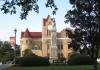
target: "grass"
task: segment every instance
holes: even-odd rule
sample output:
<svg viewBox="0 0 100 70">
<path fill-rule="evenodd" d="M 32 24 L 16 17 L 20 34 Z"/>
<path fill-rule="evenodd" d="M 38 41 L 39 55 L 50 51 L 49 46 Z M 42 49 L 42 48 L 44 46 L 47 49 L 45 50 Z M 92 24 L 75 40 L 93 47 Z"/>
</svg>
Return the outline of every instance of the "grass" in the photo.
<svg viewBox="0 0 100 70">
<path fill-rule="evenodd" d="M 93 66 L 91 65 L 85 65 L 81 66 L 52 66 L 40 67 L 11 67 L 7 70 L 93 70 Z M 98 70 L 100 70 L 100 65 L 98 65 Z"/>
</svg>

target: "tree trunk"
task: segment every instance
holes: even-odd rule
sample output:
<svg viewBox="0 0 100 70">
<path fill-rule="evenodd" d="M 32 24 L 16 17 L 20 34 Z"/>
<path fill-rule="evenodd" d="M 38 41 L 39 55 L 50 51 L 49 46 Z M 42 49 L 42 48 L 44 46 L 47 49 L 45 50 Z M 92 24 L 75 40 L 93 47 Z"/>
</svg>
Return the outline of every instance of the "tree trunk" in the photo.
<svg viewBox="0 0 100 70">
<path fill-rule="evenodd" d="M 99 44 L 96 46 L 96 49 L 94 55 L 94 70 L 97 70 L 97 60 L 98 56 Z"/>
<path fill-rule="evenodd" d="M 94 60 L 94 70 L 97 70 L 97 61 L 95 57 Z"/>
</svg>

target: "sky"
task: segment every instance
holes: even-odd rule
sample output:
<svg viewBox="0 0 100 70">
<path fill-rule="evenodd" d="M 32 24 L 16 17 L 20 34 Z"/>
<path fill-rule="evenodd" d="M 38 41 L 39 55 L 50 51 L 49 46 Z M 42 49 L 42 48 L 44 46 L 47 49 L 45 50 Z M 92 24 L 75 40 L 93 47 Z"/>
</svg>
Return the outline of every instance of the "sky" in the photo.
<svg viewBox="0 0 100 70">
<path fill-rule="evenodd" d="M 13 15 L 7 14 L 6 15 L 2 13 L 4 12 L 0 11 L 0 40 L 3 41 L 10 41 L 10 37 L 14 36 L 14 31 L 15 27 L 17 29 L 16 40 L 17 44 L 20 44 L 21 31 L 22 32 L 26 30 L 26 28 L 28 28 L 30 32 L 41 32 L 42 30 L 43 18 L 47 18 L 48 14 L 49 16 L 50 14 L 51 18 L 55 18 L 57 28 L 57 32 L 59 32 L 63 29 L 68 27 L 69 29 L 70 25 L 68 24 L 66 24 L 64 23 L 65 19 L 64 17 L 68 10 L 69 10 L 73 7 L 69 4 L 69 0 L 54 0 L 56 5 L 57 5 L 58 9 L 58 12 L 57 10 L 56 15 L 52 15 L 52 9 L 48 8 L 45 7 L 45 4 L 47 0 L 38 0 L 39 9 L 39 13 L 35 13 L 34 11 L 29 12 L 29 15 L 27 16 L 27 20 L 22 20 L 18 17 L 20 17 L 20 12 L 18 7 L 17 9 L 17 13 Z M 0 2 L 0 8 L 1 6 L 3 2 Z"/>
</svg>

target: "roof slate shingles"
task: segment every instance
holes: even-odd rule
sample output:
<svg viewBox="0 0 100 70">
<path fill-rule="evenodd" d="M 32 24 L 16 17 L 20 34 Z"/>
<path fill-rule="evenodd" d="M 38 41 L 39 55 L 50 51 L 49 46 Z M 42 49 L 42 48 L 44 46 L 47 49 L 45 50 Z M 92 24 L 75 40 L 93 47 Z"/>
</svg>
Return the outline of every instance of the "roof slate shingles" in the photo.
<svg viewBox="0 0 100 70">
<path fill-rule="evenodd" d="M 21 33 L 21 38 L 42 38 L 42 32 L 29 32 L 28 28 L 27 27 L 26 31 Z"/>
</svg>

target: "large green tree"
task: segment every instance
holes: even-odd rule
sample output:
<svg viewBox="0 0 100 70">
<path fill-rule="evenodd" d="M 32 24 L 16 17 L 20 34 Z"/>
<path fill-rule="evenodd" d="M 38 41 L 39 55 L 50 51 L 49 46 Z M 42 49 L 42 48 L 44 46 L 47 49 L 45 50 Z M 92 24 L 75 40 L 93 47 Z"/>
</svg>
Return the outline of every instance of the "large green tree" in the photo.
<svg viewBox="0 0 100 70">
<path fill-rule="evenodd" d="M 2 42 L 4 41 L 0 41 L 0 60 L 1 62 L 6 63 L 8 61 L 12 60 L 13 56 L 13 49 L 11 47 L 10 43 L 7 41 Z"/>
<path fill-rule="evenodd" d="M 65 14 L 66 21 L 65 21 L 66 23 L 69 22 L 71 23 L 71 26 L 77 28 L 75 29 L 75 33 L 74 33 L 75 35 L 72 35 L 72 38 L 75 42 L 75 39 L 77 43 L 78 41 L 77 45 L 78 44 L 84 48 L 88 49 L 87 48 L 90 50 L 90 54 L 91 56 L 94 60 L 94 70 L 97 70 L 97 64 L 98 50 L 100 47 L 100 0 L 70 0 L 70 2 L 73 6 L 73 9 L 68 11 L 66 15 Z"/>
<path fill-rule="evenodd" d="M 38 3 L 38 0 L 1 0 L 2 2 L 1 12 L 2 10 L 4 14 L 10 13 L 12 16 L 12 14 L 16 14 L 17 10 L 18 9 L 16 8 L 20 9 L 21 14 L 20 12 L 20 18 L 22 19 L 26 19 L 28 14 L 29 14 L 29 12 L 33 10 L 37 13 L 39 13 L 39 7 L 37 3 Z M 52 13 L 53 15 L 56 14 L 57 9 L 58 9 L 54 2 L 54 0 L 47 0 L 45 4 L 46 7 L 49 7 L 53 9 Z M 18 7 L 19 7 L 20 8 L 18 8 Z"/>
<path fill-rule="evenodd" d="M 13 61 L 15 54 L 14 55 L 15 51 L 14 50 L 8 41 L 3 41 L 5 42 L 1 41 L 0 42 L 0 62 L 6 63 L 8 61 Z M 19 45 L 17 45 L 16 48 L 16 54 L 19 55 Z"/>
</svg>

